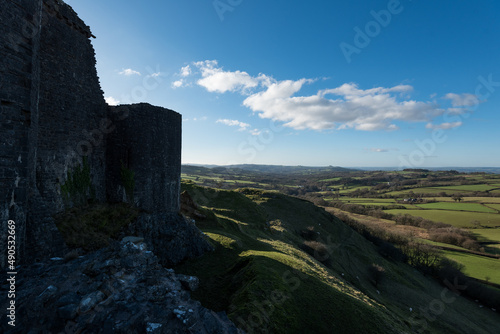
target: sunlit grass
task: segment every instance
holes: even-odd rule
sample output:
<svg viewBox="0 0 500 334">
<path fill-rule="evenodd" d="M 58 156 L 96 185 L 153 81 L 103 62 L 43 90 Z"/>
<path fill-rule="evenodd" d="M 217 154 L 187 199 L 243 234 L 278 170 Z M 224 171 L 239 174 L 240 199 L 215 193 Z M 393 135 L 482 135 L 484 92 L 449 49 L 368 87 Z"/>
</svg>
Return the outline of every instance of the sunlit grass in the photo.
<svg viewBox="0 0 500 334">
<path fill-rule="evenodd" d="M 483 212 L 486 213 L 496 213 L 496 211 L 490 208 L 484 206 L 478 203 L 461 203 L 439 202 L 434 203 L 416 204 L 416 206 L 426 209 L 438 209 L 442 210 L 461 211 Z"/>
<path fill-rule="evenodd" d="M 475 221 L 479 221 L 481 225 L 485 226 L 494 227 L 500 226 L 500 215 L 491 213 L 468 212 L 466 211 L 461 212 L 457 211 L 422 209 L 418 210 L 406 209 L 407 210 L 399 209 L 398 209 L 384 211 L 393 214 L 408 214 L 439 222 L 450 224 L 456 227 L 470 228 L 474 226 L 471 222 Z"/>
</svg>

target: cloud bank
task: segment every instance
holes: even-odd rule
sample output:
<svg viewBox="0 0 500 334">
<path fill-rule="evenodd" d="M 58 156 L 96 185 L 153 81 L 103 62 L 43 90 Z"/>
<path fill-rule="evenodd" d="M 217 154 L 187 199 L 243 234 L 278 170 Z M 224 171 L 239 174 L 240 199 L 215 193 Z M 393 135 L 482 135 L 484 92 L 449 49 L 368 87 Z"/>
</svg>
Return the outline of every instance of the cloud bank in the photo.
<svg viewBox="0 0 500 334">
<path fill-rule="evenodd" d="M 232 92 L 241 94 L 244 98 L 242 104 L 251 110 L 261 118 L 282 122 L 285 126 L 298 130 L 322 130 L 351 129 L 366 131 L 384 130 L 389 131 L 398 129 L 397 122 L 426 122 L 428 128 L 448 129 L 460 126 L 461 122 L 433 125 L 431 121 L 447 112 L 456 112 L 480 102 L 475 95 L 450 93 L 444 96 L 454 108 L 442 108 L 435 102 L 414 100 L 409 97 L 414 88 L 409 85 L 399 85 L 392 87 L 376 87 L 362 90 L 356 83 L 345 83 L 335 88 L 319 90 L 315 95 L 299 94 L 305 86 L 314 83 L 316 79 L 278 80 L 264 74 L 253 76 L 244 71 L 228 71 L 219 66 L 217 60 L 207 60 L 193 63 L 193 67 L 183 67 L 180 72 L 183 80 L 190 76 L 195 76 L 195 83 L 209 92 L 220 93 Z M 172 84 L 178 88 L 186 84 L 186 80 Z"/>
</svg>

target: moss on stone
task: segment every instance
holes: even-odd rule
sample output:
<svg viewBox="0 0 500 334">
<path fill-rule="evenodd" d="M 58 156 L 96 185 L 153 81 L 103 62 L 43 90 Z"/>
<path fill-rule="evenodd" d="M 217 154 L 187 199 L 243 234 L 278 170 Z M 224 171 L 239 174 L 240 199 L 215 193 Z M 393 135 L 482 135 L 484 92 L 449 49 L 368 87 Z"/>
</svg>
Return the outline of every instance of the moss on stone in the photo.
<svg viewBox="0 0 500 334">
<path fill-rule="evenodd" d="M 126 226 L 133 222 L 138 216 L 140 210 L 123 203 L 118 204 L 96 204 L 84 207 L 77 207 L 67 210 L 55 217 L 56 225 L 61 233 L 67 245 L 72 248 L 81 248 L 88 251 L 98 249 L 107 246 L 110 239 L 116 238 L 121 230 Z"/>
</svg>

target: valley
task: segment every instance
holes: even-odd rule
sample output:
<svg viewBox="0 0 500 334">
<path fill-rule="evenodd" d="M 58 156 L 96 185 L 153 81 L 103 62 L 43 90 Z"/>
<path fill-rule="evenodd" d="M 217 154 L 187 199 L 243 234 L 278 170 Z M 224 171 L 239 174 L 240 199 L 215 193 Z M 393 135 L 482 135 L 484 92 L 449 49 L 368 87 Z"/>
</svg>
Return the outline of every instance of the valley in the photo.
<svg viewBox="0 0 500 334">
<path fill-rule="evenodd" d="M 215 248 L 213 253 L 182 265 L 175 270 L 200 277 L 203 289 L 193 295 L 204 305 L 218 311 L 226 310 L 237 326 L 250 332 L 261 333 L 268 331 L 280 333 L 327 332 L 336 325 L 336 332 L 395 332 L 469 333 L 492 332 L 500 324 L 497 310 L 500 282 L 500 215 L 500 175 L 479 173 L 468 174 L 450 171 L 406 170 L 402 172 L 345 170 L 334 167 L 316 169 L 306 167 L 275 173 L 276 168 L 266 172 L 266 168 L 182 166 L 182 187 L 198 205 L 199 215 L 192 220 L 206 235 Z M 439 299 L 446 291 L 457 298 L 448 304 Z M 429 305 L 433 307 L 437 314 L 429 313 Z M 457 291 L 457 286 L 463 287 L 465 291 Z M 363 316 L 364 322 L 355 321 Z"/>
</svg>

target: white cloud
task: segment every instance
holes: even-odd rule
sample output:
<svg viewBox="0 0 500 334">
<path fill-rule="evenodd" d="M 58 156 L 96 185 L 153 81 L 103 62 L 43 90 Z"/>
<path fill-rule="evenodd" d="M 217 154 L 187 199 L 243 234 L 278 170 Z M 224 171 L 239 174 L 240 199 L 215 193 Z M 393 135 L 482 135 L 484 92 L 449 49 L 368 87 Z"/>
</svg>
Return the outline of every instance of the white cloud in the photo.
<svg viewBox="0 0 500 334">
<path fill-rule="evenodd" d="M 451 100 L 452 104 L 452 106 L 456 107 L 469 106 L 473 106 L 479 104 L 480 102 L 477 96 L 476 95 L 465 93 L 463 94 L 447 93 L 444 98 L 447 99 Z"/>
<path fill-rule="evenodd" d="M 250 89 L 255 88 L 260 84 L 267 85 L 272 79 L 264 75 L 260 75 L 257 77 L 250 76 L 247 72 L 237 71 L 232 72 L 230 71 L 225 71 L 219 67 L 216 60 L 207 61 L 197 62 L 194 65 L 199 68 L 202 78 L 197 81 L 197 84 L 203 87 L 210 92 L 224 93 L 230 91 L 232 92 L 239 91 L 244 93 Z"/>
<path fill-rule="evenodd" d="M 175 88 L 179 88 L 184 86 L 185 84 L 184 80 L 182 79 L 175 81 L 172 83 L 172 87 Z"/>
<path fill-rule="evenodd" d="M 191 75 L 192 71 L 190 65 L 186 65 L 186 66 L 181 68 L 180 73 L 180 74 L 182 77 L 186 77 L 190 75 Z"/>
<path fill-rule="evenodd" d="M 288 127 L 299 130 L 355 129 L 365 131 L 375 131 L 380 130 L 391 131 L 399 129 L 396 122 L 425 122 L 430 124 L 435 118 L 444 114 L 447 109 L 440 107 L 435 101 L 416 101 L 408 95 L 414 90 L 411 85 L 398 85 L 391 87 L 375 87 L 367 89 L 360 88 L 354 83 L 345 83 L 335 88 L 319 90 L 314 94 L 299 94 L 304 86 L 317 81 L 316 79 L 283 80 L 279 81 L 264 74 L 253 76 L 244 71 L 228 71 L 223 69 L 216 60 L 207 60 L 193 63 L 192 67 L 186 66 L 181 69 L 182 80 L 174 82 L 174 88 L 186 85 L 184 78 L 188 76 L 198 76 L 196 83 L 208 91 L 217 93 L 236 92 L 245 96 L 243 105 L 262 118 L 282 122 Z M 459 113 L 460 107 L 473 105 L 479 102 L 476 95 L 448 93 L 445 98 L 451 100 L 451 107 L 447 110 L 453 113 Z M 444 123 L 436 126 L 441 128 L 455 127 L 460 125 Z"/>
<path fill-rule="evenodd" d="M 244 131 L 251 125 L 237 120 L 224 119 L 220 119 L 216 121 L 216 123 L 220 123 L 229 126 L 237 126 L 239 127 L 239 131 Z"/>
<path fill-rule="evenodd" d="M 130 69 L 124 69 L 120 72 L 118 73 L 121 75 L 130 76 L 135 75 L 139 75 L 140 77 L 141 73 L 140 72 L 133 70 L 129 68 Z"/>
<path fill-rule="evenodd" d="M 110 96 L 109 97 L 105 97 L 105 101 L 108 105 L 113 106 L 119 105 L 120 103 L 120 101 Z"/>
<path fill-rule="evenodd" d="M 397 130 L 397 126 L 390 122 L 397 121 L 427 121 L 445 112 L 432 103 L 409 100 L 405 101 L 398 101 L 392 93 L 402 93 L 412 90 L 411 86 L 403 85 L 387 88 L 381 87 L 364 90 L 358 88 L 356 84 L 348 83 L 336 88 L 319 91 L 317 95 L 305 96 L 293 96 L 302 89 L 303 85 L 313 81 L 309 79 L 301 79 L 296 81 L 287 80 L 271 84 L 266 90 L 252 95 L 246 98 L 243 104 L 255 112 L 262 118 L 271 119 L 284 122 L 286 126 L 296 129 L 310 129 L 315 130 L 352 128 L 365 131 L 384 130 Z M 333 98 L 327 98 L 326 95 L 333 95 Z"/>
<path fill-rule="evenodd" d="M 413 87 L 408 85 L 400 85 L 390 88 L 385 88 L 381 87 L 364 90 L 359 89 L 356 84 L 352 83 L 347 83 L 337 88 L 324 90 L 320 92 L 321 96 L 329 94 L 340 96 L 345 96 L 349 98 L 363 96 L 381 94 L 389 93 L 394 92 L 408 92 L 413 90 Z"/>
<path fill-rule="evenodd" d="M 370 151 L 378 153 L 382 153 L 390 151 L 388 149 L 376 148 L 371 148 Z"/>
<path fill-rule="evenodd" d="M 440 129 L 445 130 L 454 128 L 458 127 L 462 125 L 462 122 L 458 121 L 459 122 L 454 122 L 450 123 L 448 122 L 440 124 L 436 124 L 428 123 L 426 126 L 427 129 Z"/>
<path fill-rule="evenodd" d="M 158 73 L 153 73 L 150 75 L 148 76 L 153 77 L 160 77 L 161 76 L 161 72 L 156 72 Z"/>
</svg>

